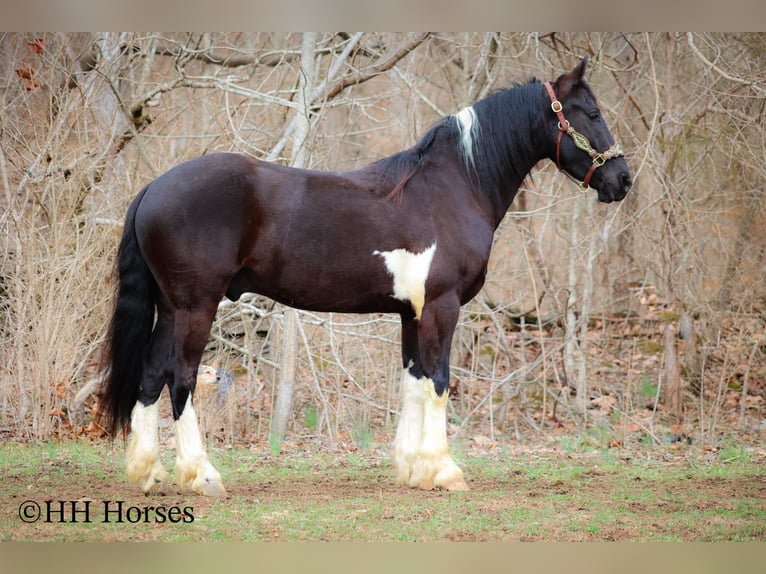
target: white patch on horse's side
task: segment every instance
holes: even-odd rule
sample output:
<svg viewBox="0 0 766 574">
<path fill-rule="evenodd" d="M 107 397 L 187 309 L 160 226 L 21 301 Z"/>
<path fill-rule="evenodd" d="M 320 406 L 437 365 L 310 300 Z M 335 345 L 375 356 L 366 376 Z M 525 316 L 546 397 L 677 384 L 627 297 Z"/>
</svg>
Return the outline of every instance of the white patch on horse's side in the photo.
<svg viewBox="0 0 766 574">
<path fill-rule="evenodd" d="M 425 300 L 425 284 L 429 274 L 430 268 L 436 249 L 436 242 L 420 253 L 413 253 L 401 248 L 386 252 L 374 251 L 373 254 L 383 257 L 387 269 L 394 279 L 393 288 L 393 297 L 402 301 L 409 301 L 418 320 L 421 316 Z"/>
<path fill-rule="evenodd" d="M 436 394 L 432 379 L 425 377 L 418 379 L 412 376 L 406 368 L 402 378 L 403 404 L 394 444 L 394 459 L 399 481 L 412 487 L 427 489 L 442 487 L 451 490 L 468 490 L 462 472 L 449 453 L 446 432 L 446 409 L 448 397 L 446 391 L 441 397 Z"/>
<path fill-rule="evenodd" d="M 467 165 L 475 169 L 475 165 L 473 151 L 473 145 L 474 141 L 478 136 L 479 128 L 480 128 L 477 116 L 473 106 L 469 106 L 459 111 L 455 116 L 460 136 L 461 150 Z"/>
<path fill-rule="evenodd" d="M 219 473 L 209 462 L 203 446 L 196 415 L 192 404 L 191 393 L 188 397 L 181 415 L 175 423 L 176 445 L 177 452 L 176 465 L 176 480 L 182 488 L 189 489 L 200 494 L 212 496 L 225 495 L 226 493 Z"/>
<path fill-rule="evenodd" d="M 133 481 L 141 486 L 143 492 L 147 494 L 158 493 L 162 491 L 167 474 L 159 459 L 159 451 L 158 432 L 159 420 L 158 401 L 148 406 L 143 405 L 139 400 L 131 411 L 131 426 L 132 432 L 127 450 L 127 474 Z"/>
</svg>

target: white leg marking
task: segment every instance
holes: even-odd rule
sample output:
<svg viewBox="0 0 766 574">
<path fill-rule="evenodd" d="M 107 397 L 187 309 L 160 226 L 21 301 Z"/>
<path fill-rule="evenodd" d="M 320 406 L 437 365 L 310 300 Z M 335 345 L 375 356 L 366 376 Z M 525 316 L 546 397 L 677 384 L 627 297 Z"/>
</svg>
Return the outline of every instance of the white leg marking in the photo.
<svg viewBox="0 0 766 574">
<path fill-rule="evenodd" d="M 421 391 L 422 384 L 405 369 L 402 378 L 402 391 L 403 401 L 394 444 L 394 462 L 397 469 L 399 483 L 409 484 L 412 468 L 417 457 L 421 439 L 424 411 L 424 397 Z"/>
<path fill-rule="evenodd" d="M 219 472 L 209 462 L 203 445 L 197 421 L 196 414 L 192 405 L 190 393 L 181 415 L 175 424 L 177 457 L 176 462 L 176 479 L 181 487 L 204 495 L 213 496 L 226 495 Z"/>
<path fill-rule="evenodd" d="M 393 297 L 402 301 L 409 301 L 415 313 L 417 320 L 421 317 L 425 299 L 425 285 L 436 248 L 436 242 L 420 253 L 412 253 L 403 248 L 385 252 L 374 251 L 373 255 L 383 256 L 387 270 L 394 278 L 393 291 Z"/>
<path fill-rule="evenodd" d="M 403 405 L 395 439 L 394 460 L 397 469 L 399 481 L 410 486 L 425 489 L 440 487 L 450 490 L 468 490 L 461 471 L 449 453 L 446 434 L 446 417 L 447 393 L 441 396 L 436 395 L 432 381 L 428 378 L 415 379 L 406 369 L 402 378 L 403 391 Z"/>
<path fill-rule="evenodd" d="M 458 127 L 460 134 L 461 151 L 467 165 L 475 169 L 473 151 L 473 142 L 478 134 L 479 124 L 476 113 L 473 107 L 469 106 L 459 111 L 455 116 L 457 120 Z"/>
<path fill-rule="evenodd" d="M 145 494 L 154 494 L 162 492 L 167 474 L 159 459 L 158 425 L 159 421 L 158 406 L 158 401 L 146 407 L 138 400 L 131 413 L 131 426 L 132 432 L 127 451 L 127 472 L 129 477 L 140 486 Z"/>
</svg>

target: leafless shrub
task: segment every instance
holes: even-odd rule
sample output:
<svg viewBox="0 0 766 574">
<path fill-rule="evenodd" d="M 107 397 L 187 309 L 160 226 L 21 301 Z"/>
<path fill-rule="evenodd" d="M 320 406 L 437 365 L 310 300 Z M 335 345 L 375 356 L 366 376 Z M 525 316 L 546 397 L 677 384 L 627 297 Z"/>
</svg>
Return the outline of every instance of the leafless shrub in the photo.
<svg viewBox="0 0 766 574">
<path fill-rule="evenodd" d="M 602 207 L 578 193 L 548 165 L 534 172 L 498 231 L 486 289 L 463 310 L 453 350 L 452 432 L 521 440 L 591 422 L 658 438 L 660 418 L 711 437 L 729 423 L 752 429 L 763 420 L 766 241 L 764 219 L 766 73 L 763 34 L 412 34 L 318 34 L 313 43 L 313 73 L 308 100 L 298 98 L 305 38 L 299 34 L 194 34 L 6 34 L 0 40 L 3 86 L 0 125 L 0 176 L 4 190 L 0 215 L 0 429 L 36 439 L 83 433 L 99 436 L 91 420 L 95 399 L 82 400 L 98 374 L 99 349 L 111 306 L 112 261 L 125 208 L 139 187 L 176 163 L 213 150 L 230 150 L 321 169 L 351 169 L 410 145 L 437 118 L 514 81 L 553 77 L 587 52 L 591 57 L 591 78 L 613 133 L 626 149 L 637 184 L 622 205 Z M 395 318 L 300 314 L 296 329 L 296 386 L 288 437 L 354 444 L 389 436 L 398 408 L 398 328 Z M 232 372 L 235 382 L 231 402 L 221 406 L 211 400 L 202 422 L 209 438 L 229 442 L 267 442 L 283 352 L 284 308 L 256 296 L 222 303 L 203 362 Z"/>
</svg>

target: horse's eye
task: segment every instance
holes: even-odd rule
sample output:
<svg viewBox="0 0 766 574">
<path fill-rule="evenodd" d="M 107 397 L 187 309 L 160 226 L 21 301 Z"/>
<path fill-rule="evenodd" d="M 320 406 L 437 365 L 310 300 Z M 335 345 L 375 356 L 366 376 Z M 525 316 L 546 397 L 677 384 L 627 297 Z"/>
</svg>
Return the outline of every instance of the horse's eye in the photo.
<svg viewBox="0 0 766 574">
<path fill-rule="evenodd" d="M 595 120 L 597 120 L 598 119 L 600 115 L 599 110 L 595 109 L 597 110 L 592 110 L 589 114 L 590 119 Z"/>
</svg>

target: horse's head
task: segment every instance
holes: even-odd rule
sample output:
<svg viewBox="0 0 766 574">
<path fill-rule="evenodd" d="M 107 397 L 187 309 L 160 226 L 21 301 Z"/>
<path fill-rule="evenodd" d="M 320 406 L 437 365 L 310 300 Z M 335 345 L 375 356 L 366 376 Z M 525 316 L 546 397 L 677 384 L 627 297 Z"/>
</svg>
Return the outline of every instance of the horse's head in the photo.
<svg viewBox="0 0 766 574">
<path fill-rule="evenodd" d="M 583 78 L 588 60 L 586 56 L 572 71 L 562 75 L 554 82 L 545 84 L 545 90 L 551 103 L 547 130 L 551 138 L 551 158 L 563 172 L 579 182 L 584 189 L 591 187 L 597 189 L 599 200 L 606 203 L 622 200 L 632 185 L 632 179 L 621 148 L 613 139 L 601 114 L 592 91 Z"/>
</svg>

